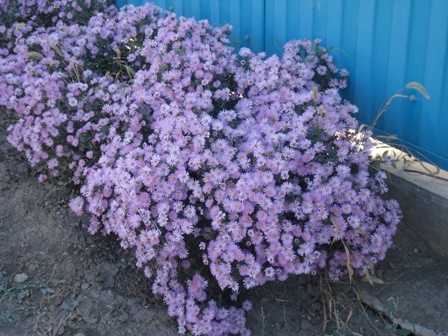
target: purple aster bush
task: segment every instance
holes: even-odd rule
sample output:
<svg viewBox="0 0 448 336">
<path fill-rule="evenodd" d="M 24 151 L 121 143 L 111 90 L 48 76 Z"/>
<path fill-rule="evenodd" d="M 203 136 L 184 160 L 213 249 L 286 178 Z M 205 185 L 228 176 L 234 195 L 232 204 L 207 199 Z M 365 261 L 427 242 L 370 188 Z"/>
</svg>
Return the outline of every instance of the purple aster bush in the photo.
<svg viewBox="0 0 448 336">
<path fill-rule="evenodd" d="M 2 24 L 10 27 L 20 23 L 33 25 L 34 28 L 43 27 L 45 28 L 59 24 L 70 24 L 73 22 L 80 24 L 86 24 L 92 15 L 102 12 L 116 12 L 116 7 L 112 5 L 115 2 L 108 0 L 58 0 L 54 1 L 40 0 L 0 0 L 0 14 L 2 18 Z"/>
<path fill-rule="evenodd" d="M 0 73 L 4 74 L 0 79 L 0 105 L 5 107 L 8 111 L 14 111 L 19 120 L 10 129 L 9 141 L 18 149 L 24 151 L 31 165 L 43 171 L 40 180 L 45 180 L 47 176 L 60 177 L 62 171 L 66 180 L 79 184 L 82 170 L 96 161 L 102 144 L 113 123 L 124 132 L 129 123 L 128 117 L 121 111 L 117 109 L 118 103 L 125 98 L 129 88 L 129 83 L 134 73 L 133 68 L 140 66 L 139 60 L 126 58 L 129 53 L 137 48 L 132 42 L 155 22 L 161 13 L 160 8 L 153 6 L 146 6 L 144 11 L 134 10 L 133 15 L 128 15 L 133 20 L 125 20 L 126 15 L 117 15 L 111 10 L 92 15 L 88 25 L 73 24 L 68 26 L 61 24 L 46 28 L 41 27 L 28 34 L 17 37 L 11 52 L 5 51 L 5 57 L 0 60 Z"/>
<path fill-rule="evenodd" d="M 244 299 L 244 291 L 274 280 L 283 281 L 292 275 L 315 274 L 322 269 L 333 280 L 357 270 L 361 276 L 384 258 L 401 217 L 397 201 L 380 198 L 386 190 L 385 174 L 370 163 L 371 133 L 359 131 L 354 116 L 358 109 L 340 97 L 339 90 L 346 87 L 348 71 L 335 67 L 331 56 L 318 40 L 291 41 L 285 45 L 282 58 L 254 53 L 243 47 L 237 56 L 229 45 L 230 26 L 212 27 L 208 22 L 174 16 L 153 5 L 139 7 L 127 6 L 118 11 L 101 2 L 65 1 L 63 7 L 44 1 L 25 2 L 1 1 L 0 12 L 16 8 L 17 18 L 0 27 L 0 37 L 6 41 L 0 60 L 0 107 L 18 118 L 9 128 L 9 141 L 26 155 L 31 165 L 42 172 L 38 180 L 57 179 L 77 186 L 80 195 L 70 201 L 71 210 L 85 219 L 89 233 L 115 234 L 120 238 L 122 247 L 135 250 L 137 264 L 153 282 L 152 292 L 162 296 L 170 316 L 177 319 L 180 333 L 190 332 L 195 335 L 251 334 L 245 325 L 245 313 L 252 305 Z M 92 10 L 79 12 L 78 7 Z M 76 22 L 71 19 L 82 14 Z"/>
<path fill-rule="evenodd" d="M 194 334 L 227 333 L 247 333 L 243 309 L 219 307 L 215 297 L 210 298 L 209 286 L 219 289 L 209 271 L 199 272 L 205 260 L 208 241 L 203 239 L 207 231 L 213 234 L 208 219 L 203 179 L 218 158 L 212 151 L 214 134 L 219 130 L 219 120 L 213 118 L 224 106 L 233 107 L 237 98 L 232 87 L 236 85 L 230 75 L 236 68 L 236 57 L 227 45 L 227 28 L 214 29 L 205 21 L 196 22 L 192 19 L 177 18 L 171 15 L 157 21 L 159 26 L 145 38 L 140 54 L 150 66 L 135 73 L 130 100 L 125 106 L 133 108 L 126 113 L 141 122 L 121 136 L 118 130 L 110 133 L 110 141 L 103 149 L 103 155 L 96 165 L 86 170 L 86 183 L 81 189 L 82 196 L 74 200 L 71 205 L 77 212 L 85 202 L 87 211 L 92 216 L 89 228 L 91 232 L 115 233 L 120 237 L 123 248 L 136 248 L 137 264 L 145 269 L 145 274 L 154 280 L 153 292 L 163 296 L 171 316 L 177 317 L 180 333 L 190 329 Z"/>
<path fill-rule="evenodd" d="M 85 25 L 94 14 L 103 13 L 109 16 L 113 16 L 117 11 L 116 7 L 112 5 L 115 2 L 111 0 L 60 0 L 56 1 L 38 0 L 0 0 L 0 15 L 1 19 L 0 26 L 0 55 L 6 56 L 11 52 L 15 45 L 17 40 L 24 38 L 35 31 L 57 26 L 61 27 L 68 26 L 75 24 L 80 25 Z"/>
<path fill-rule="evenodd" d="M 265 275 L 275 270 L 279 279 L 284 279 L 288 273 L 315 273 L 317 268 L 327 267 L 330 278 L 336 279 L 346 272 L 347 257 L 351 266 L 362 275 L 379 260 L 384 259 L 386 250 L 392 243 L 392 237 L 401 218 L 401 214 L 397 203 L 393 200 L 385 201 L 378 196 L 387 190 L 384 172 L 374 172 L 370 166 L 369 151 L 372 145 L 368 133 L 355 132 L 358 123 L 352 116 L 358 109 L 340 97 L 337 88 L 345 87 L 344 70 L 338 71 L 323 48 L 317 45 L 318 41 L 292 41 L 286 44 L 282 61 L 275 56 L 265 61 L 243 49 L 245 69 L 236 80 L 242 84 L 238 90 L 248 97 L 241 110 L 237 108 L 237 113 L 251 114 L 253 118 L 241 132 L 246 157 L 251 157 L 251 171 L 260 177 L 254 178 L 253 191 L 267 188 L 259 178 L 268 172 L 273 180 L 269 185 L 272 196 L 263 193 L 257 196 L 267 204 L 276 205 L 272 208 L 263 209 L 263 203 L 254 204 L 254 214 L 258 219 L 261 214 L 268 227 L 252 229 L 251 234 L 257 238 L 255 242 L 251 239 L 249 243 L 264 247 L 260 254 L 267 256 Z M 271 216 L 277 212 L 276 216 L 266 220 L 265 212 Z M 257 232 L 264 236 L 260 243 Z M 332 79 L 327 76 L 328 71 L 333 73 Z M 266 81 L 259 81 L 260 74 Z M 341 73 L 341 78 L 337 78 L 336 73 Z"/>
<path fill-rule="evenodd" d="M 171 52 L 147 60 L 154 68 L 135 73 L 132 103 L 146 126 L 132 137 L 114 136 L 97 165 L 88 171 L 86 184 L 81 190 L 83 196 L 76 199 L 77 204 L 85 203 L 92 218 L 89 230 L 118 234 L 125 248 L 136 247 L 137 265 L 144 267 L 146 275 L 154 280 L 153 291 L 164 296 L 170 315 L 177 317 L 180 331 L 191 330 L 193 334 L 226 333 L 244 333 L 244 310 L 234 308 L 241 315 L 223 318 L 216 314 L 216 289 L 219 288 L 219 299 L 239 302 L 238 293 L 273 280 L 284 280 L 291 274 L 314 274 L 320 268 L 328 269 L 330 278 L 336 279 L 345 273 L 348 257 L 352 268 L 363 274 L 383 257 L 401 215 L 395 201 L 383 201 L 378 195 L 385 191 L 384 177 L 381 173 L 371 176 L 368 153 L 371 145 L 367 134 L 354 133 L 357 124 L 353 116 L 357 108 L 341 99 L 337 90 L 346 85 L 343 71 L 337 71 L 326 51 L 310 41 L 293 41 L 286 45 L 282 61 L 275 56 L 268 59 L 244 49 L 238 67 L 228 54 L 216 55 L 210 69 L 211 82 L 202 81 L 200 50 L 191 50 L 187 53 Z M 187 66 L 173 72 L 172 64 L 183 64 Z M 330 77 L 319 68 L 325 67 L 334 74 Z M 210 304 L 215 312 L 209 315 Z M 191 63 L 200 68 L 190 69 Z M 221 76 L 224 68 L 228 77 Z M 380 243 L 374 238 L 380 234 Z M 214 70 L 214 62 L 220 65 Z"/>
</svg>

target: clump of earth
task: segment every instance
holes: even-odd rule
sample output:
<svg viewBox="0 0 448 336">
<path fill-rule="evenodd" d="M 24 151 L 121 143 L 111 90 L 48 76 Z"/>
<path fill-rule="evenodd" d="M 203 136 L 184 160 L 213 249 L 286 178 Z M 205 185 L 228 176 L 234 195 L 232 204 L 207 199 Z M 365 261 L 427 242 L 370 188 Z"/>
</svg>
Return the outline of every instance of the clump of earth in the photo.
<svg viewBox="0 0 448 336">
<path fill-rule="evenodd" d="M 177 335 L 176 322 L 167 315 L 163 301 L 151 293 L 150 284 L 141 270 L 136 267 L 133 251 L 122 250 L 115 236 L 88 235 L 79 218 L 68 209 L 67 202 L 70 198 L 70 191 L 63 186 L 39 183 L 23 156 L 7 143 L 3 126 L 0 135 L 0 336 L 45 335 L 95 336 L 148 335 Z M 410 308 L 423 320 L 448 318 L 448 288 L 448 262 L 430 250 L 422 240 L 403 224 L 396 238 L 396 246 L 379 266 L 374 276 L 367 281 L 358 278 L 337 283 L 328 283 L 323 276 L 303 276 L 257 288 L 246 294 L 254 304 L 248 316 L 248 325 L 254 335 L 299 335 L 303 336 L 324 335 L 421 335 L 419 330 L 406 330 L 403 326 L 413 325 L 414 316 L 408 316 Z M 421 300 L 425 306 L 416 309 L 399 301 L 411 292 L 428 295 L 430 289 L 439 293 L 438 298 L 432 297 Z M 422 331 L 446 336 L 442 324 L 431 325 Z"/>
</svg>

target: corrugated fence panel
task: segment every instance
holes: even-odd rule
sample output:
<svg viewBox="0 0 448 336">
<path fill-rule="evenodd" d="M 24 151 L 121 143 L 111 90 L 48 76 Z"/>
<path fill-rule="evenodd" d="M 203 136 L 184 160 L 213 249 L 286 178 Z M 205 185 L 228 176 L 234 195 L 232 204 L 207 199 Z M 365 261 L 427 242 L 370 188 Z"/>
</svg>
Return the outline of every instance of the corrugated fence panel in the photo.
<svg viewBox="0 0 448 336">
<path fill-rule="evenodd" d="M 266 51 L 268 55 L 281 53 L 281 46 L 291 39 L 320 38 L 324 47 L 333 47 L 332 53 L 338 66 L 347 68 L 351 73 L 349 84 L 344 96 L 358 106 L 360 111 L 357 117 L 361 123 L 371 123 L 385 102 L 410 81 L 420 82 L 427 90 L 432 100 L 426 100 L 418 92 L 407 89 L 400 92 L 415 95 L 416 100 L 400 99 L 394 100 L 376 126 L 379 132 L 398 136 L 405 145 L 448 170 L 448 0 L 222 0 L 155 0 L 155 4 L 184 16 L 192 16 L 198 19 L 208 18 L 213 25 L 231 24 L 234 28 L 231 40 L 235 47 L 247 46 L 256 52 Z M 130 3 L 141 6 L 145 0 L 117 0 L 117 4 L 121 6 Z"/>
<path fill-rule="evenodd" d="M 448 39 L 448 1 L 431 1 L 430 15 L 431 19 L 428 23 L 428 32 L 427 36 L 422 38 L 426 41 L 426 44 L 420 47 L 417 46 L 416 54 L 421 53 L 427 56 L 425 61 L 422 65 L 424 69 L 422 72 L 422 81 L 431 96 L 431 100 L 424 103 L 424 110 L 417 122 L 420 124 L 419 140 L 419 144 L 423 147 L 442 155 L 447 159 L 448 145 Z M 423 24 L 418 28 L 423 29 Z"/>
</svg>

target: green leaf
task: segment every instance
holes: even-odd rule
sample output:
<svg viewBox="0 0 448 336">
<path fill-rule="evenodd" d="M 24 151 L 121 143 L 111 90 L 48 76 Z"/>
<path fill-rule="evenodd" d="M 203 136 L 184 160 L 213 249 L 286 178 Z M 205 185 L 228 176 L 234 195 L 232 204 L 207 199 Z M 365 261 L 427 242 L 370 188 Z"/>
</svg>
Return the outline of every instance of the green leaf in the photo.
<svg viewBox="0 0 448 336">
<path fill-rule="evenodd" d="M 412 334 L 412 332 L 406 329 L 400 329 L 396 331 L 397 335 L 400 336 L 408 336 Z"/>
<path fill-rule="evenodd" d="M 29 295 L 29 291 L 28 290 L 24 290 L 19 292 L 17 297 L 19 302 L 20 302 L 26 297 Z"/>
<path fill-rule="evenodd" d="M 64 310 L 68 310 L 72 311 L 73 310 L 78 306 L 79 302 L 80 301 L 74 300 L 69 304 L 65 302 L 62 303 L 60 307 Z"/>
</svg>

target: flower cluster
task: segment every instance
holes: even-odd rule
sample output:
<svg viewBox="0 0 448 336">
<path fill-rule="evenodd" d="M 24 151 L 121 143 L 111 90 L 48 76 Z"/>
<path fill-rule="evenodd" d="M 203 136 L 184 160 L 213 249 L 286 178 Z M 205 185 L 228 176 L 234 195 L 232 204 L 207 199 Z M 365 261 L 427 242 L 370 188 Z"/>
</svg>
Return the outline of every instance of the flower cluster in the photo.
<svg viewBox="0 0 448 336">
<path fill-rule="evenodd" d="M 70 201 L 71 210 L 88 220 L 87 227 L 90 233 L 116 234 L 120 239 L 122 247 L 135 249 L 137 264 L 153 282 L 152 291 L 163 296 L 169 315 L 177 318 L 180 334 L 189 331 L 195 335 L 251 334 L 245 324 L 245 313 L 252 305 L 240 293 L 244 290 L 300 274 L 314 274 L 320 269 L 326 269 L 333 280 L 347 273 L 347 265 L 361 275 L 384 257 L 401 216 L 397 202 L 379 197 L 387 190 L 384 173 L 373 169 L 369 161 L 370 141 L 368 132 L 356 132 L 357 123 L 353 116 L 358 109 L 340 97 L 339 90 L 346 87 L 348 72 L 335 66 L 331 56 L 317 41 L 291 41 L 285 45 L 282 57 L 255 54 L 245 47 L 235 54 L 228 41 L 230 26 L 212 27 L 208 22 L 174 16 L 153 5 L 136 8 L 129 5 L 118 11 L 100 1 L 22 2 L 1 0 L 0 11 L 16 8 L 16 15 L 25 23 L 0 26 L 0 37 L 7 42 L 0 59 L 0 107 L 16 114 L 18 120 L 9 127 L 9 141 L 26 155 L 30 163 L 41 171 L 40 181 L 57 178 L 78 187 L 79 195 Z M 83 17 L 71 24 L 72 16 L 82 12 Z"/>
</svg>

